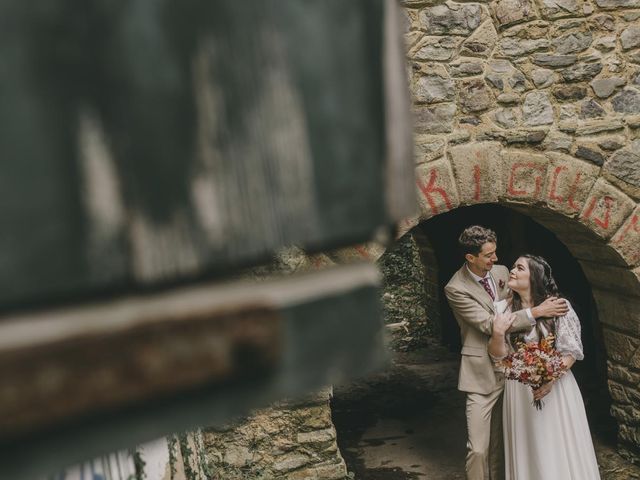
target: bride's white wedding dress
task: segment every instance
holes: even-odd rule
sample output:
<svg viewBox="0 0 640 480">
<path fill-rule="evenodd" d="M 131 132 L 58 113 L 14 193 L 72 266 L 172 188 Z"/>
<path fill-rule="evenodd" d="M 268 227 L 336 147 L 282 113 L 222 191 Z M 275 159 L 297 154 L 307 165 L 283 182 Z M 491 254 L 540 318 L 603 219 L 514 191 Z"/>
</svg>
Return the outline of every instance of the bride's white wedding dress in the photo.
<svg viewBox="0 0 640 480">
<path fill-rule="evenodd" d="M 540 411 L 532 405 L 533 395 L 530 387 L 513 380 L 505 380 L 503 418 L 506 480 L 585 480 L 600 479 L 599 471 L 581 394 L 572 372 L 569 370 L 554 384 L 549 394 L 543 398 L 544 406 Z M 584 359 L 580 335 L 580 321 L 571 306 L 567 315 L 556 320 L 556 349 L 564 355 L 570 354 L 577 360 Z M 534 328 L 525 338 L 526 342 L 538 340 L 538 332 Z"/>
</svg>

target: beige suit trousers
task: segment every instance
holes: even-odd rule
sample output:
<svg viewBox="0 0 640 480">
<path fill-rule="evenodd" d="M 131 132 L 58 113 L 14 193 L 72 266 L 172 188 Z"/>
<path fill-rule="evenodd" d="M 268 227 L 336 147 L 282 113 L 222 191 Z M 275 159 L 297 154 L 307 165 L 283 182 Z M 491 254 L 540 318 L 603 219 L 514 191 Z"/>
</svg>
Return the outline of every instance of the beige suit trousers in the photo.
<svg viewBox="0 0 640 480">
<path fill-rule="evenodd" d="M 502 422 L 502 399 L 503 387 L 488 394 L 467 393 L 466 411 L 468 434 L 466 465 L 467 480 L 500 480 L 504 478 L 504 456 Z"/>
</svg>

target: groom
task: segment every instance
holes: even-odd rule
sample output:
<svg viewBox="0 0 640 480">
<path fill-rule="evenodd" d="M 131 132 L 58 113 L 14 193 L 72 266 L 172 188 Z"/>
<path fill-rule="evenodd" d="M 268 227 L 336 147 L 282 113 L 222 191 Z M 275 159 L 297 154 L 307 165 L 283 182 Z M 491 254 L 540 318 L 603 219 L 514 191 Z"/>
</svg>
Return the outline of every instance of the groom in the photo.
<svg viewBox="0 0 640 480">
<path fill-rule="evenodd" d="M 487 350 L 487 345 L 492 333 L 492 323 L 499 311 L 498 302 L 509 297 L 511 291 L 507 286 L 509 271 L 505 266 L 495 264 L 498 259 L 496 254 L 497 240 L 495 231 L 479 226 L 470 226 L 463 231 L 458 240 L 466 262 L 453 276 L 445 287 L 445 294 L 460 328 L 462 344 L 458 389 L 467 393 L 466 410 L 468 435 L 466 465 L 467 480 L 496 480 L 504 477 L 502 438 L 502 394 L 504 386 L 504 379 L 501 374 L 495 372 Z M 551 317 L 563 315 L 568 311 L 565 300 L 550 298 L 534 308 L 514 312 L 512 325 L 509 331 L 529 330 L 535 323 L 537 317 Z"/>
</svg>

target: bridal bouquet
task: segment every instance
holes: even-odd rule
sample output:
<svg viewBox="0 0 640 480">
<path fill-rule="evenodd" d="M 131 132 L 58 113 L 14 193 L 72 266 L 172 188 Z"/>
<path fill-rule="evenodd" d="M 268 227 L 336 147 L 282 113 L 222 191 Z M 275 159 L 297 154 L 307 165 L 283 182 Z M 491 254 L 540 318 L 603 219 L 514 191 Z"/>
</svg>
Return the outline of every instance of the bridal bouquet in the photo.
<svg viewBox="0 0 640 480">
<path fill-rule="evenodd" d="M 554 345 L 554 335 L 550 335 L 538 342 L 520 343 L 516 351 L 510 354 L 499 362 L 504 369 L 505 378 L 517 381 L 529 386 L 534 390 L 555 379 L 559 378 L 566 370 L 560 353 L 555 350 Z M 533 404 L 539 411 L 542 407 L 544 403 L 540 400 L 534 400 Z"/>
</svg>

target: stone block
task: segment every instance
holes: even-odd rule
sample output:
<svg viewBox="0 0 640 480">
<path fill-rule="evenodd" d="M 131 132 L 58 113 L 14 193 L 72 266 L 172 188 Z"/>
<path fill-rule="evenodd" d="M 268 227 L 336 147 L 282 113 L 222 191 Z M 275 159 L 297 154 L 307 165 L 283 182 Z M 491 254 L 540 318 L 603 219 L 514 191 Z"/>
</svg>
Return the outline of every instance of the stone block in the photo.
<svg viewBox="0 0 640 480">
<path fill-rule="evenodd" d="M 572 137 L 559 132 L 554 131 L 549 133 L 545 139 L 542 145 L 544 149 L 549 151 L 568 152 L 570 151 L 573 141 Z"/>
<path fill-rule="evenodd" d="M 627 266 L 619 266 L 615 264 L 618 262 L 623 262 L 618 254 L 608 248 L 605 252 L 586 252 L 587 255 L 603 257 L 609 252 L 615 254 L 614 258 L 610 260 L 611 264 L 595 262 L 588 256 L 578 259 L 581 266 L 585 274 L 589 280 L 593 289 L 608 291 L 614 290 L 621 295 L 640 296 L 640 279 L 634 270 L 630 270 Z"/>
<path fill-rule="evenodd" d="M 640 369 L 640 351 L 636 351 L 634 355 L 632 357 L 629 362 L 629 366 L 632 368 L 636 369 Z"/>
<path fill-rule="evenodd" d="M 601 118 L 605 116 L 606 112 L 602 106 L 593 99 L 590 98 L 585 100 L 580 104 L 579 109 L 580 107 L 579 114 L 580 118 L 585 119 Z M 586 88 L 585 91 L 586 94 Z"/>
<path fill-rule="evenodd" d="M 502 146 L 497 142 L 481 142 L 459 146 L 449 148 L 449 153 L 460 198 L 460 203 L 465 205 L 479 203 L 497 202 L 499 193 L 502 191 L 500 171 L 501 163 L 500 159 Z"/>
<path fill-rule="evenodd" d="M 532 56 L 532 62 L 536 65 L 545 67 L 554 68 L 566 67 L 575 64 L 577 60 L 577 55 L 556 55 L 544 54 L 536 54 Z"/>
<path fill-rule="evenodd" d="M 286 480 L 344 480 L 347 476 L 347 471 L 346 466 L 343 462 L 338 464 L 324 465 L 315 466 L 315 467 L 298 470 L 287 475 Z"/>
<path fill-rule="evenodd" d="M 584 144 L 577 144 L 575 150 L 574 155 L 578 158 L 586 160 L 592 163 L 597 166 L 601 166 L 604 164 L 605 158 L 598 148 L 598 147 L 591 143 Z"/>
<path fill-rule="evenodd" d="M 640 207 L 635 209 L 633 213 L 629 217 L 612 238 L 609 244 L 614 249 L 620 254 L 627 264 L 633 267 L 640 265 Z M 640 317 L 636 320 L 640 321 Z"/>
<path fill-rule="evenodd" d="M 538 5 L 543 18 L 550 19 L 560 18 L 570 16 L 581 16 L 584 14 L 583 9 L 584 4 L 582 0 L 538 0 Z"/>
<path fill-rule="evenodd" d="M 606 98 L 610 96 L 614 93 L 615 89 L 626 84 L 625 80 L 620 77 L 611 77 L 609 78 L 601 78 L 592 80 L 590 84 L 596 96 L 600 98 Z"/>
<path fill-rule="evenodd" d="M 592 189 L 581 213 L 578 220 L 599 236 L 606 239 L 610 238 L 622 224 L 634 208 L 635 204 L 629 197 L 602 178 L 599 178 L 595 183 Z"/>
<path fill-rule="evenodd" d="M 590 80 L 601 72 L 603 67 L 602 63 L 590 63 L 580 62 L 580 63 L 564 69 L 559 72 L 565 82 L 578 82 Z"/>
<path fill-rule="evenodd" d="M 533 129 L 529 130 L 509 130 L 505 133 L 504 137 L 504 141 L 509 145 L 516 144 L 523 144 L 536 145 L 540 143 L 545 139 L 548 132 L 547 130 L 536 130 Z"/>
<path fill-rule="evenodd" d="M 575 130 L 575 134 L 579 136 L 585 136 L 598 134 L 611 132 L 621 130 L 625 127 L 621 120 L 603 120 L 597 121 L 585 122 L 579 125 Z"/>
<path fill-rule="evenodd" d="M 300 412 L 300 420 L 302 428 L 325 428 L 332 425 L 330 406 L 318 406 L 316 407 L 309 407 Z"/>
<path fill-rule="evenodd" d="M 620 425 L 619 434 L 619 439 L 632 445 L 635 446 L 636 454 L 635 458 L 637 459 L 637 451 L 640 444 L 640 428 L 634 426 L 623 420 L 623 424 Z M 627 419 L 630 415 L 630 413 L 627 413 Z"/>
<path fill-rule="evenodd" d="M 534 126 L 550 124 L 554 122 L 554 114 L 552 105 L 546 92 L 539 91 L 535 91 L 526 95 L 524 101 L 522 109 L 523 117 L 523 121 L 525 125 Z"/>
<path fill-rule="evenodd" d="M 415 79 L 412 91 L 415 102 L 432 103 L 438 103 L 452 101 L 455 95 L 455 83 L 449 78 L 436 75 L 422 75 Z"/>
<path fill-rule="evenodd" d="M 478 27 L 475 32 L 465 40 L 463 42 L 461 46 L 461 54 L 475 56 L 488 57 L 491 53 L 496 43 L 498 36 L 497 32 L 491 19 L 488 19 Z"/>
<path fill-rule="evenodd" d="M 558 128 L 560 131 L 574 133 L 577 127 L 576 123 L 578 119 L 578 104 L 574 102 L 575 103 L 563 104 L 558 105 L 559 109 L 558 116 Z"/>
<path fill-rule="evenodd" d="M 606 348 L 609 358 L 617 362 L 627 364 L 631 357 L 640 344 L 640 340 L 634 337 L 617 332 L 616 332 L 605 327 L 602 330 Z"/>
<path fill-rule="evenodd" d="M 224 463 L 231 466 L 239 468 L 244 467 L 253 463 L 254 459 L 254 455 L 247 447 L 239 445 L 230 445 L 227 450 L 224 454 Z"/>
<path fill-rule="evenodd" d="M 518 103 L 520 99 L 520 96 L 514 93 L 502 93 L 496 99 L 498 104 L 507 105 L 513 105 Z"/>
<path fill-rule="evenodd" d="M 480 4 L 474 3 L 465 4 L 460 3 L 446 2 L 448 3 L 425 8 L 420 13 L 419 18 L 421 25 L 426 31 L 428 35 L 462 35 L 467 36 L 479 27 L 482 17 L 483 12 Z"/>
<path fill-rule="evenodd" d="M 590 31 L 579 31 L 570 33 L 554 38 L 552 41 L 556 54 L 565 55 L 579 53 L 589 48 L 593 41 L 592 35 Z"/>
<path fill-rule="evenodd" d="M 548 39 L 522 39 L 515 37 L 504 37 L 498 41 L 497 56 L 505 57 L 509 58 L 520 57 L 534 52 L 548 49 L 550 45 Z M 540 66 L 552 66 L 550 65 L 542 63 L 533 62 Z M 549 55 L 544 56 L 549 57 Z"/>
<path fill-rule="evenodd" d="M 581 99 L 585 97 L 587 93 L 587 89 L 581 85 L 556 85 L 552 91 L 553 95 L 557 100 L 562 101 L 573 101 Z"/>
<path fill-rule="evenodd" d="M 546 154 L 550 162 L 544 195 L 548 207 L 571 217 L 576 216 L 581 212 L 591 189 L 598 178 L 599 169 L 593 164 L 559 153 L 550 152 Z"/>
<path fill-rule="evenodd" d="M 555 74 L 552 70 L 546 69 L 534 69 L 531 73 L 531 79 L 534 84 L 537 88 L 545 88 L 551 86 L 555 81 Z"/>
<path fill-rule="evenodd" d="M 618 113 L 629 114 L 640 114 L 640 93 L 637 89 L 627 88 L 614 96 L 611 100 L 611 104 L 614 111 Z"/>
<path fill-rule="evenodd" d="M 541 201 L 544 195 L 549 159 L 544 155 L 514 150 L 504 150 L 502 157 L 503 164 L 502 173 L 503 188 L 501 198 L 520 203 L 533 203 Z"/>
<path fill-rule="evenodd" d="M 452 103 L 448 104 L 439 104 L 431 106 L 414 106 L 414 126 L 416 133 L 423 134 L 427 134 L 448 133 L 452 131 L 454 117 L 456 110 L 456 105 Z"/>
<path fill-rule="evenodd" d="M 416 164 L 428 162 L 439 158 L 444 154 L 444 150 L 446 143 L 444 138 L 440 135 L 416 135 L 414 141 L 414 153 Z"/>
<path fill-rule="evenodd" d="M 456 52 L 460 39 L 452 36 L 437 37 L 431 36 L 427 36 L 418 41 L 409 51 L 409 58 L 420 61 L 447 61 L 451 59 Z"/>
<path fill-rule="evenodd" d="M 599 147 L 607 151 L 614 151 L 618 150 L 624 146 L 627 140 L 621 135 L 617 136 L 613 136 L 600 139 L 597 142 Z"/>
<path fill-rule="evenodd" d="M 426 164 L 420 165 L 416 167 L 416 179 L 418 198 L 422 221 L 440 213 L 443 213 L 459 206 L 459 199 L 455 181 L 449 161 L 443 159 Z"/>
<path fill-rule="evenodd" d="M 631 8 L 640 8 L 640 0 L 595 0 L 596 5 L 603 9 L 608 9 Z"/>
<path fill-rule="evenodd" d="M 489 108 L 494 103 L 494 97 L 489 89 L 482 79 L 477 78 L 459 82 L 458 90 L 459 94 L 459 104 L 462 112 L 469 113 L 481 112 Z"/>
<path fill-rule="evenodd" d="M 595 28 L 606 32 L 614 32 L 616 29 L 616 18 L 609 14 L 600 14 L 595 16 L 594 16 L 593 20 Z"/>
<path fill-rule="evenodd" d="M 625 410 L 625 406 L 621 405 L 613 404 L 611 408 L 611 415 L 623 425 L 621 425 L 620 434 L 622 434 L 623 430 L 630 428 L 625 424 L 629 414 Z"/>
<path fill-rule="evenodd" d="M 482 74 L 484 70 L 484 66 L 483 62 L 476 59 L 470 58 L 459 58 L 448 64 L 449 74 L 453 77 L 462 77 L 478 75 Z"/>
<path fill-rule="evenodd" d="M 498 0 L 493 2 L 492 3 L 493 12 L 497 21 L 497 25 L 501 28 L 505 28 L 512 25 L 528 21 L 537 18 L 537 15 L 530 0 Z"/>
<path fill-rule="evenodd" d="M 631 51 L 625 52 L 624 59 L 625 57 L 626 61 L 634 64 L 639 64 L 640 62 L 640 50 L 636 49 Z"/>
<path fill-rule="evenodd" d="M 628 194 L 635 198 L 640 198 L 640 140 L 633 140 L 628 147 L 621 149 L 614 153 L 606 164 L 603 170 L 603 176 L 611 181 L 622 189 Z"/>
<path fill-rule="evenodd" d="M 457 129 L 447 136 L 448 144 L 452 146 L 468 142 L 471 137 L 471 133 L 465 129 Z"/>
<path fill-rule="evenodd" d="M 506 129 L 512 129 L 518 125 L 518 117 L 514 108 L 503 108 L 497 110 L 493 113 L 491 117 L 494 123 L 499 126 Z"/>
<path fill-rule="evenodd" d="M 340 463 L 331 465 L 323 465 L 316 468 L 318 475 L 319 480 L 341 480 L 347 477 L 347 470 L 346 466 L 344 462 Z"/>
<path fill-rule="evenodd" d="M 632 25 L 622 31 L 620 35 L 620 39 L 623 50 L 627 50 L 631 49 L 636 48 L 640 45 L 640 26 Z"/>
<path fill-rule="evenodd" d="M 623 386 L 611 380 L 608 380 L 608 386 L 611 397 L 614 402 L 620 404 L 628 404 L 630 403 L 624 388 Z"/>
<path fill-rule="evenodd" d="M 275 460 L 275 463 L 271 466 L 274 471 L 282 474 L 299 468 L 306 465 L 310 462 L 310 458 L 308 456 L 298 452 L 292 452 L 281 456 Z"/>
<path fill-rule="evenodd" d="M 604 325 L 609 326 L 618 331 L 627 333 L 636 337 L 640 337 L 640 299 L 623 295 L 619 293 L 610 291 L 605 291 L 598 289 L 594 289 L 593 294 L 598 310 L 599 321 Z"/>
<path fill-rule="evenodd" d="M 309 443 L 319 443 L 330 442 L 335 440 L 335 431 L 333 427 L 309 432 L 299 432 L 297 435 L 297 439 L 298 443 L 304 444 Z"/>
<path fill-rule="evenodd" d="M 630 371 L 628 367 L 620 365 L 608 360 L 607 363 L 607 369 L 609 378 L 615 380 L 620 383 L 627 385 L 636 386 L 640 386 L 640 373 Z"/>
<path fill-rule="evenodd" d="M 604 52 L 614 50 L 616 46 L 616 36 L 610 35 L 600 37 L 595 40 L 592 46 L 598 50 L 599 50 Z"/>
</svg>

